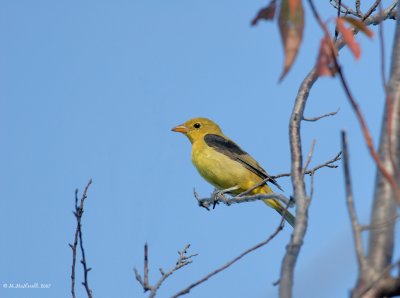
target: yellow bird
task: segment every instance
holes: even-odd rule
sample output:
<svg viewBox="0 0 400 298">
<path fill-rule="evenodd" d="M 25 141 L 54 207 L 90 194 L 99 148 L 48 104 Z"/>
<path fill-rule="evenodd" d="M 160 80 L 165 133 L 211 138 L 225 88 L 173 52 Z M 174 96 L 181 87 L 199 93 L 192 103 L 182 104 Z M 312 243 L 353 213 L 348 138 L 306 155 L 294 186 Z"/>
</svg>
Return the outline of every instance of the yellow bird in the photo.
<svg viewBox="0 0 400 298">
<path fill-rule="evenodd" d="M 218 125 L 212 121 L 206 118 L 194 118 L 184 123 L 173 128 L 172 131 L 179 132 L 187 136 L 192 144 L 192 161 L 195 166 L 202 177 L 218 189 L 233 194 L 239 194 L 253 187 L 258 184 L 263 180 L 270 177 L 264 169 L 258 163 L 258 162 L 231 140 L 225 136 Z M 265 203 L 282 215 L 285 209 L 279 201 L 275 199 L 264 199 Z M 268 194 L 273 192 L 267 183 L 253 190 L 250 194 Z M 295 223 L 295 217 L 287 210 L 285 216 L 286 221 L 293 227 Z M 269 181 L 281 189 L 275 180 L 270 178 Z"/>
</svg>

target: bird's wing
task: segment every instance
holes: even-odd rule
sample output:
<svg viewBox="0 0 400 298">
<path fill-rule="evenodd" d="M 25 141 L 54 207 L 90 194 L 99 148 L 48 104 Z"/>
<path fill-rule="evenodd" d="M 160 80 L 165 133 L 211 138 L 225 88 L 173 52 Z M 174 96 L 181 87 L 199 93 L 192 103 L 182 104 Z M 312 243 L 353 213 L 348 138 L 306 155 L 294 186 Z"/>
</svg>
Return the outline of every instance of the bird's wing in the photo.
<svg viewBox="0 0 400 298">
<path fill-rule="evenodd" d="M 241 149 L 237 144 L 221 135 L 212 134 L 208 134 L 204 136 L 204 140 L 206 144 L 214 149 L 218 152 L 223 154 L 236 161 L 240 163 L 245 167 L 263 179 L 268 178 L 268 182 L 269 181 L 281 190 L 283 190 L 278 183 L 259 165 L 257 161 L 252 158 L 249 154 Z"/>
</svg>

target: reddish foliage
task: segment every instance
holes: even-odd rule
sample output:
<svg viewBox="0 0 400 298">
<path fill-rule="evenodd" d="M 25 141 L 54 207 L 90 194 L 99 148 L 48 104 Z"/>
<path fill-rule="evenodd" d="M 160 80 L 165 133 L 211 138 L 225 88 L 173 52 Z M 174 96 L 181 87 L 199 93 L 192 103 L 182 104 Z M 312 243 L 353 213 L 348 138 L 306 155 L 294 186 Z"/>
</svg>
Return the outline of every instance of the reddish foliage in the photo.
<svg viewBox="0 0 400 298">
<path fill-rule="evenodd" d="M 290 69 L 294 62 L 301 44 L 303 35 L 304 23 L 304 12 L 302 4 L 300 0 L 282 0 L 281 2 L 279 18 L 279 27 L 282 41 L 284 48 L 285 55 L 284 68 L 280 77 L 279 82 L 283 79 Z M 290 11 L 295 7 L 296 11 Z"/>
<path fill-rule="evenodd" d="M 273 19 L 275 15 L 276 7 L 276 0 L 272 0 L 269 4 L 269 5 L 259 10 L 259 11 L 256 17 L 252 20 L 251 25 L 253 26 L 257 24 L 259 20 L 264 20 L 268 21 Z"/>
<path fill-rule="evenodd" d="M 343 38 L 345 42 L 349 47 L 349 48 L 357 60 L 358 59 L 359 59 L 361 55 L 361 50 L 359 45 L 356 41 L 353 32 L 349 29 L 345 27 L 344 22 L 342 18 L 337 18 L 336 21 L 338 31 L 341 33 Z"/>
</svg>

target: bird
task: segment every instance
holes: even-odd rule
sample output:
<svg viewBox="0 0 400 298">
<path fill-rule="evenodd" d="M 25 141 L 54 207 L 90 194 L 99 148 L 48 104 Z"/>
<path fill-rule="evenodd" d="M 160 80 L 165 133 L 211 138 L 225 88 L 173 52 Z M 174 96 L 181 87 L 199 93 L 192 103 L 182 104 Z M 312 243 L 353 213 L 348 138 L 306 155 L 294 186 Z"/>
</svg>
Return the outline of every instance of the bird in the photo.
<svg viewBox="0 0 400 298">
<path fill-rule="evenodd" d="M 259 164 L 256 160 L 229 138 L 225 136 L 220 128 L 216 123 L 209 119 L 200 117 L 196 117 L 187 121 L 186 122 L 171 129 L 172 131 L 184 134 L 190 141 L 192 145 L 191 158 L 194 165 L 203 178 L 223 193 L 228 193 L 232 195 L 238 195 L 254 187 L 266 179 L 277 187 L 282 190 L 279 185 Z M 277 199 L 272 198 L 263 200 L 263 202 L 283 216 L 288 223 L 294 228 L 295 222 L 295 218 Z M 250 195 L 274 193 L 266 182 L 250 192 Z"/>
</svg>

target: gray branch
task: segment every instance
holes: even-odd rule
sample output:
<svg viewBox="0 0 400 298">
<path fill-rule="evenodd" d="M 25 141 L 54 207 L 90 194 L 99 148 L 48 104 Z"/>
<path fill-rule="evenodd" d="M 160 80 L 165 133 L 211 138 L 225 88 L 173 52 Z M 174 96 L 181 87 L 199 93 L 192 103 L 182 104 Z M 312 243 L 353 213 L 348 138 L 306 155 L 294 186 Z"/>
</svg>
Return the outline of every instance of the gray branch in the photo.
<svg viewBox="0 0 400 298">
<path fill-rule="evenodd" d="M 347 210 L 348 208 L 352 228 L 354 241 L 355 243 L 356 254 L 360 271 L 367 270 L 367 264 L 365 256 L 363 250 L 361 234 L 362 228 L 359 223 L 355 209 L 355 206 L 353 196 L 351 179 L 349 165 L 349 156 L 347 144 L 347 139 L 345 131 L 342 131 L 342 140 L 343 162 L 344 173 L 345 181 Z"/>
<path fill-rule="evenodd" d="M 339 111 L 339 108 L 338 110 L 334 112 L 330 112 L 322 115 L 321 116 L 313 117 L 304 117 L 303 115 L 303 120 L 306 121 L 314 122 L 327 117 L 336 115 Z"/>
<path fill-rule="evenodd" d="M 158 290 L 161 286 L 164 281 L 176 271 L 185 266 L 192 263 L 192 257 L 197 256 L 197 254 L 187 256 L 187 251 L 191 244 L 186 245 L 182 250 L 183 251 L 178 251 L 179 257 L 174 267 L 165 273 L 163 269 L 159 269 L 161 276 L 155 285 L 150 285 L 149 281 L 148 272 L 149 272 L 148 265 L 148 244 L 146 243 L 144 247 L 144 268 L 143 279 L 136 268 L 134 270 L 136 280 L 140 283 L 144 290 L 144 292 L 150 291 L 149 298 L 154 298 L 156 295 Z"/>
<path fill-rule="evenodd" d="M 199 197 L 196 191 L 194 191 L 194 195 L 198 202 L 199 206 L 205 208 L 209 211 L 211 206 L 214 208 L 217 204 L 222 203 L 228 206 L 241 203 L 251 202 L 268 199 L 277 199 L 281 201 L 285 204 L 288 204 L 290 200 L 285 197 L 284 195 L 276 193 L 266 194 L 262 194 L 243 196 L 238 196 L 227 198 L 224 194 L 217 190 L 216 190 L 211 194 L 210 198 L 199 198 Z"/>
</svg>

